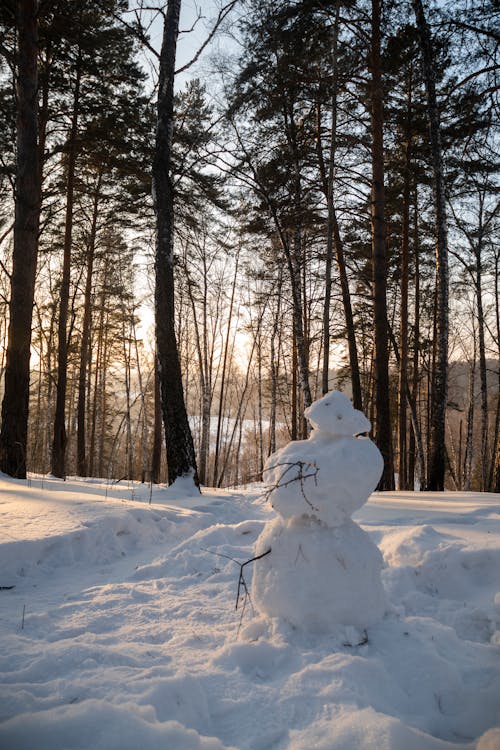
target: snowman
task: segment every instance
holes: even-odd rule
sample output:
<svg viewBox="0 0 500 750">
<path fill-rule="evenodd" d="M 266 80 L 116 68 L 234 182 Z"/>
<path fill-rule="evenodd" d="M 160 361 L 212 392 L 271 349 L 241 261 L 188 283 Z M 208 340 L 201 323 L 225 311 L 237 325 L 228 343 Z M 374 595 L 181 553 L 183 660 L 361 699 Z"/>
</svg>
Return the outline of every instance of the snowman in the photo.
<svg viewBox="0 0 500 750">
<path fill-rule="evenodd" d="M 313 428 L 309 439 L 290 443 L 270 457 L 265 465 L 264 476 L 272 506 L 278 515 L 266 524 L 256 543 L 255 557 L 271 552 L 256 561 L 252 585 L 252 597 L 255 607 L 264 615 L 282 618 L 299 630 L 320 633 L 331 632 L 335 625 L 353 626 L 362 630 L 380 620 L 388 608 L 381 580 L 382 555 L 370 538 L 351 518 L 352 514 L 364 504 L 377 484 L 383 470 L 383 458 L 374 443 L 367 437 L 361 437 L 371 429 L 370 421 L 340 392 L 332 391 L 306 409 L 305 414 Z"/>
</svg>

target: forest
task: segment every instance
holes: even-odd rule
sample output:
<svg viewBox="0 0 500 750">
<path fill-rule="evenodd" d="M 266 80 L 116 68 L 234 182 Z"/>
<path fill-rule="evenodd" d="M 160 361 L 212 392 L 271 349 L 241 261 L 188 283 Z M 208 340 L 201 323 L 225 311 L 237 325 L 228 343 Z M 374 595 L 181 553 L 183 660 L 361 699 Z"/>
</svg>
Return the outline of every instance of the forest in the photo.
<svg viewBox="0 0 500 750">
<path fill-rule="evenodd" d="M 419 1 L 415 0 L 251 0 L 189 4 L 187 21 L 180 0 L 157 3 L 132 0 L 4 0 L 0 7 L 0 392 L 2 403 L 0 470 L 20 479 L 31 473 L 170 483 L 187 474 L 202 486 L 227 487 L 260 481 L 266 458 L 287 441 L 308 437 L 304 409 L 332 388 L 343 390 L 367 414 L 385 465 L 379 488 L 500 491 L 499 133 L 500 11 L 496 0 Z M 176 51 L 190 49 L 186 62 L 176 63 Z"/>
</svg>

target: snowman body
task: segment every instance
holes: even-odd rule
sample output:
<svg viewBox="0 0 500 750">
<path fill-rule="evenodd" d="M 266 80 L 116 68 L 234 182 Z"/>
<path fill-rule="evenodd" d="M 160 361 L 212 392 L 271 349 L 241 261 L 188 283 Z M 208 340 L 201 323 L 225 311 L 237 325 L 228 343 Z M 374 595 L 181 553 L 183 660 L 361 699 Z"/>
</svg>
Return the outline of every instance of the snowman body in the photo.
<svg viewBox="0 0 500 750">
<path fill-rule="evenodd" d="M 305 413 L 314 428 L 308 440 L 292 442 L 270 457 L 265 468 L 264 479 L 268 485 L 271 504 L 278 515 L 266 525 L 256 544 L 256 557 L 271 549 L 271 553 L 256 562 L 252 586 L 252 600 L 259 611 L 270 616 L 283 618 L 299 629 L 315 632 L 329 632 L 334 624 L 349 625 L 364 628 L 380 620 L 386 610 L 386 600 L 381 580 L 382 556 L 367 534 L 351 519 L 351 515 L 364 504 L 376 486 L 383 468 L 382 456 L 369 438 L 356 436 L 369 431 L 370 423 L 362 413 L 354 409 L 346 395 L 333 391 L 313 404 Z"/>
</svg>

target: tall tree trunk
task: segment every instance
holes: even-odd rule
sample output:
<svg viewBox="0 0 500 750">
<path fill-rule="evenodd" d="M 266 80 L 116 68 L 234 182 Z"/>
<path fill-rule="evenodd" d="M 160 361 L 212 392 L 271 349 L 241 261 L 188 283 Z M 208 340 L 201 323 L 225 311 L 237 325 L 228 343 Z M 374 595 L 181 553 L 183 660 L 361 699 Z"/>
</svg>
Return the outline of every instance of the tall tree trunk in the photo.
<svg viewBox="0 0 500 750">
<path fill-rule="evenodd" d="M 309 371 L 307 337 L 305 329 L 305 318 L 303 306 L 302 293 L 301 263 L 302 259 L 302 241 L 301 232 L 297 229 L 294 234 L 292 249 L 282 234 L 282 245 L 285 252 L 290 278 L 292 301 L 292 314 L 294 351 L 296 358 L 294 367 L 303 399 L 303 407 L 307 408 L 312 402 L 309 380 Z M 296 428 L 300 434 L 299 421 L 302 416 L 297 414 Z M 297 208 L 300 203 L 296 202 Z"/>
<path fill-rule="evenodd" d="M 98 366 L 99 378 L 99 398 L 100 404 L 99 408 L 100 416 L 100 430 L 98 448 L 98 477 L 104 477 L 105 455 L 105 450 L 107 427 L 107 418 L 108 404 L 106 383 L 108 371 L 109 343 L 109 315 L 106 311 L 103 329 L 102 353 L 100 366 Z M 111 475 L 112 466 L 110 467 L 108 457 L 108 466 L 106 474 L 108 479 Z"/>
<path fill-rule="evenodd" d="M 399 455 L 398 470 L 398 489 L 403 490 L 408 489 L 407 462 L 407 414 L 406 403 L 407 397 L 408 341 L 408 298 L 409 276 L 409 238 L 410 204 L 411 145 L 412 109 L 412 77 L 410 73 L 408 80 L 406 130 L 404 152 L 405 156 L 403 198 L 402 246 L 401 251 L 401 295 L 400 350 L 398 399 L 398 451 Z"/>
<path fill-rule="evenodd" d="M 262 474 L 264 466 L 263 433 L 263 404 L 262 381 L 262 333 L 259 328 L 257 348 L 257 361 L 258 375 L 257 379 L 258 401 L 258 439 L 257 443 L 258 455 L 258 469 L 259 481 L 262 481 Z"/>
<path fill-rule="evenodd" d="M 218 466 L 221 449 L 222 431 L 222 425 L 225 399 L 226 381 L 229 360 L 228 356 L 229 352 L 229 342 L 232 323 L 234 303 L 237 283 L 239 263 L 239 248 L 236 257 L 232 287 L 228 315 L 226 339 L 225 338 L 220 388 L 216 438 L 215 445 L 213 473 L 213 485 L 218 487 Z"/>
<path fill-rule="evenodd" d="M 370 68 L 371 72 L 371 118 L 372 140 L 372 182 L 371 205 L 373 280 L 375 342 L 374 351 L 375 379 L 375 426 L 374 433 L 375 441 L 384 459 L 384 468 L 378 489 L 394 490 L 394 477 L 390 407 L 388 331 L 386 289 L 387 262 L 386 257 L 385 226 L 384 159 L 383 134 L 383 94 L 380 50 L 381 44 L 380 16 L 381 12 L 381 0 L 372 0 L 372 28 Z"/>
<path fill-rule="evenodd" d="M 471 484 L 473 464 L 473 433 L 474 423 L 475 401 L 475 381 L 476 359 L 476 341 L 474 335 L 474 350 L 469 372 L 468 405 L 465 449 L 463 471 L 463 486 L 466 491 L 470 490 Z"/>
<path fill-rule="evenodd" d="M 171 178 L 171 156 L 172 146 L 175 61 L 181 0 L 169 0 L 164 24 L 160 63 L 157 106 L 157 126 L 153 165 L 153 192 L 156 221 L 155 274 L 155 318 L 158 367 L 161 388 L 162 410 L 165 433 L 169 485 L 179 477 L 191 475 L 195 485 L 199 486 L 194 446 L 185 406 L 179 355 L 175 332 L 174 297 L 174 222 L 173 189 Z"/>
<path fill-rule="evenodd" d="M 131 319 L 131 324 L 137 373 L 141 405 L 141 482 L 145 483 L 148 470 L 148 455 L 149 449 L 148 440 L 149 442 L 148 416 L 146 400 L 145 385 L 143 380 L 142 369 L 139 354 L 139 343 L 137 335 L 136 322 L 136 317 L 132 314 Z"/>
<path fill-rule="evenodd" d="M 414 203 L 414 261 L 415 265 L 414 272 L 414 333 L 412 367 L 412 400 L 415 405 L 415 413 L 418 426 L 419 411 L 418 406 L 419 382 L 419 360 L 420 338 L 420 271 L 419 246 L 418 201 L 417 191 L 415 188 Z M 416 462 L 417 436 L 416 431 L 412 428 L 410 435 L 408 469 L 409 488 L 413 490 L 415 486 Z M 419 490 L 423 489 L 425 485 L 425 467 L 423 446 L 418 461 Z M 419 426 L 419 433 L 421 436 L 421 430 Z"/>
<path fill-rule="evenodd" d="M 493 479 L 492 483 L 491 490 L 496 493 L 500 493 L 500 430 L 497 430 L 497 436 L 494 460 L 493 461 Z M 499 422 L 500 406 L 497 406 L 497 423 Z M 500 403 L 500 396 L 499 398 L 499 405 Z"/>
<path fill-rule="evenodd" d="M 281 336 L 280 326 L 282 283 L 282 272 L 279 268 L 276 286 L 276 310 L 274 315 L 272 332 L 270 340 L 270 359 L 271 381 L 270 409 L 269 426 L 269 446 L 267 456 L 273 454 L 276 450 L 276 432 L 277 410 L 277 403 L 279 364 L 279 342 L 276 348 L 276 341 L 279 330 Z"/>
<path fill-rule="evenodd" d="M 332 48 L 333 89 L 331 99 L 331 125 L 328 174 L 325 168 L 320 136 L 321 128 L 321 119 L 318 106 L 318 128 L 317 149 L 324 194 L 327 202 L 327 248 L 325 268 L 325 296 L 323 314 L 323 348 L 322 389 L 323 395 L 329 390 L 329 328 L 331 293 L 331 277 L 333 254 L 334 248 L 342 296 L 350 364 L 353 407 L 360 410 L 363 408 L 361 382 L 353 313 L 343 246 L 334 200 L 334 192 L 337 140 L 337 102 L 338 80 L 338 37 L 341 2 L 336 3 Z"/>
<path fill-rule="evenodd" d="M 68 333 L 67 329 L 70 286 L 71 258 L 73 231 L 74 196 L 77 146 L 76 142 L 78 130 L 80 90 L 81 75 L 80 60 L 78 59 L 76 75 L 71 126 L 68 141 L 66 205 L 62 276 L 60 289 L 58 335 L 58 357 L 56 401 L 52 450 L 52 462 L 51 471 L 54 476 L 64 478 L 66 471 L 66 451 L 67 437 L 65 421 L 66 398 L 67 384 Z"/>
<path fill-rule="evenodd" d="M 162 429 L 161 395 L 160 390 L 160 383 L 157 364 L 157 359 L 155 356 L 154 375 L 154 420 L 153 439 L 151 465 L 151 482 L 156 484 L 160 482 L 161 459 Z"/>
<path fill-rule="evenodd" d="M 127 480 L 133 479 L 134 451 L 132 436 L 131 403 L 131 347 L 130 316 L 126 308 L 123 297 L 121 302 L 122 330 L 122 342 L 125 397 L 125 415 L 124 413 L 126 446 L 125 455 L 125 464 L 124 468 Z"/>
<path fill-rule="evenodd" d="M 349 359 L 351 374 L 352 396 L 353 405 L 355 409 L 363 410 L 363 403 L 360 371 L 357 345 L 356 338 L 356 332 L 347 272 L 343 243 L 341 239 L 339 226 L 335 209 L 333 206 L 332 216 L 333 222 L 336 261 L 339 274 L 346 327 L 346 332 L 348 344 Z"/>
<path fill-rule="evenodd" d="M 104 258 L 104 265 L 102 273 L 102 285 L 100 293 L 99 306 L 99 316 L 97 328 L 97 347 L 95 361 L 95 368 L 93 390 L 93 400 L 91 414 L 89 454 L 88 465 L 88 471 L 90 476 L 94 476 L 95 472 L 95 460 L 97 436 L 97 420 L 99 409 L 99 387 L 103 362 L 104 334 L 106 303 L 106 297 L 108 282 L 108 269 L 110 261 L 109 256 L 106 252 Z"/>
<path fill-rule="evenodd" d="M 91 227 L 87 247 L 87 262 L 84 299 L 84 308 L 80 350 L 79 376 L 78 383 L 77 426 L 77 469 L 79 476 L 87 476 L 86 441 L 86 414 L 87 374 L 90 357 L 90 336 L 92 309 L 92 285 L 93 279 L 98 213 L 102 175 L 102 170 L 98 175 L 94 196 Z"/>
<path fill-rule="evenodd" d="M 198 364 L 200 395 L 200 404 L 199 408 L 201 425 L 198 452 L 198 472 L 201 485 L 206 485 L 208 480 L 208 466 L 210 435 L 210 421 L 212 396 L 211 379 L 211 362 L 209 367 L 208 344 L 208 311 L 207 307 L 208 293 L 208 280 L 206 264 L 206 257 L 203 258 L 204 272 L 202 278 L 203 290 L 201 332 L 193 289 L 195 287 L 186 264 L 184 269 L 187 283 L 187 293 L 191 306 Z"/>
<path fill-rule="evenodd" d="M 496 314 L 496 335 L 498 351 L 497 366 L 497 401 L 493 443 L 494 450 L 492 455 L 489 480 L 488 484 L 490 491 L 500 493 L 500 306 L 499 283 L 499 267 L 500 253 L 495 256 L 495 292 Z"/>
<path fill-rule="evenodd" d="M 485 326 L 482 287 L 482 261 L 481 256 L 482 234 L 482 225 L 479 228 L 479 235 L 476 251 L 476 261 L 475 278 L 477 309 L 478 329 L 479 368 L 481 403 L 481 447 L 480 458 L 481 462 L 480 481 L 480 490 L 485 492 L 488 488 L 489 458 L 488 423 L 488 393 L 485 336 Z"/>
<path fill-rule="evenodd" d="M 291 440 L 294 441 L 298 439 L 298 410 L 297 387 L 297 351 L 296 340 L 294 332 L 292 330 L 292 363 L 291 367 L 292 371 L 291 396 Z"/>
<path fill-rule="evenodd" d="M 431 411 L 431 434 L 427 489 L 433 491 L 443 490 L 446 464 L 445 427 L 446 410 L 448 397 L 448 339 L 449 335 L 448 294 L 449 281 L 446 206 L 439 114 L 436 97 L 434 56 L 431 37 L 421 0 L 412 0 L 420 42 L 427 98 L 427 103 L 433 170 L 433 185 L 435 209 L 436 239 L 436 340 L 437 351 L 432 384 Z"/>
<path fill-rule="evenodd" d="M 2 423 L 0 437 L 0 470 L 17 478 L 26 478 L 26 461 L 29 396 L 31 331 L 35 278 L 37 261 L 41 189 L 40 155 L 37 140 L 37 102 L 38 0 L 17 0 L 18 51 L 17 94 L 17 145 L 15 201 L 14 241 L 9 312 L 9 324 L 5 374 L 5 388 L 2 406 Z"/>
</svg>

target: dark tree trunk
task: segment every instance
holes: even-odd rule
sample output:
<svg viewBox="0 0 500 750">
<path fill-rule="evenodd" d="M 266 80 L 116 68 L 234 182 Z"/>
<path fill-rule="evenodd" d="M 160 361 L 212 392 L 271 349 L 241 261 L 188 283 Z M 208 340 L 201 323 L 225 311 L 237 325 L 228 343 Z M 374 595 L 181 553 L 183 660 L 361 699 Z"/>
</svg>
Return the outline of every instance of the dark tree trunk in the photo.
<svg viewBox="0 0 500 750">
<path fill-rule="evenodd" d="M 495 457 L 493 474 L 492 491 L 496 493 L 500 493 L 500 431 L 498 431 L 497 435 L 496 450 Z M 497 410 L 500 411 L 500 408 Z"/>
<path fill-rule="evenodd" d="M 482 267 L 481 252 L 482 238 L 480 235 L 476 251 L 476 269 L 475 278 L 477 309 L 478 331 L 479 367 L 481 402 L 481 451 L 480 458 L 481 462 L 480 483 L 480 487 L 481 491 L 487 491 L 488 487 L 489 457 L 488 408 L 487 366 L 486 359 L 485 328 L 484 311 L 482 289 Z"/>
<path fill-rule="evenodd" d="M 474 337 L 474 350 L 469 373 L 468 404 L 467 418 L 466 441 L 463 468 L 463 486 L 464 490 L 469 491 L 471 486 L 472 471 L 473 465 L 473 434 L 475 406 L 475 382 L 476 360 L 476 343 Z"/>
<path fill-rule="evenodd" d="M 220 388 L 216 438 L 215 444 L 213 474 L 213 485 L 218 487 L 218 482 L 219 458 L 221 450 L 222 428 L 225 399 L 226 378 L 229 361 L 229 344 L 237 282 L 238 277 L 239 259 L 239 250 L 236 256 L 230 303 L 228 315 L 226 339 L 225 338 Z"/>
<path fill-rule="evenodd" d="M 403 490 L 409 489 L 407 453 L 407 412 L 406 405 L 408 380 L 407 376 L 408 362 L 408 298 L 409 276 L 409 240 L 410 206 L 411 144 L 412 109 L 412 78 L 409 74 L 407 93 L 407 107 L 403 202 L 402 246 L 401 251 L 401 305 L 399 378 L 398 399 L 399 403 L 398 446 L 399 459 L 398 466 L 398 489 Z"/>
<path fill-rule="evenodd" d="M 196 486 L 199 486 L 194 447 L 184 399 L 180 361 L 175 333 L 174 298 L 174 258 L 173 247 L 174 225 L 173 190 L 170 172 L 172 146 L 175 60 L 181 0 L 169 0 L 165 19 L 160 62 L 157 107 L 157 125 L 153 169 L 153 193 L 156 218 L 155 284 L 155 308 L 157 355 L 167 456 L 168 480 L 170 485 L 179 477 L 191 475 Z"/>
<path fill-rule="evenodd" d="M 281 301 L 282 283 L 282 274 L 280 270 L 276 284 L 276 310 L 274 315 L 273 326 L 270 342 L 270 360 L 271 382 L 270 405 L 269 428 L 269 444 L 267 456 L 269 456 L 276 451 L 276 433 L 277 411 L 278 380 L 279 366 L 279 359 L 276 354 L 279 352 L 279 340 L 276 347 L 276 343 L 280 330 Z"/>
<path fill-rule="evenodd" d="M 98 178 L 94 196 L 94 201 L 90 234 L 88 241 L 86 277 L 84 299 L 84 310 L 80 351 L 77 415 L 77 470 L 79 475 L 83 477 L 87 475 L 86 440 L 86 412 L 87 374 L 90 357 L 90 338 L 92 303 L 92 290 L 98 211 L 102 175 L 100 171 Z"/>
<path fill-rule="evenodd" d="M 51 471 L 54 476 L 64 478 L 66 471 L 66 452 L 67 436 L 65 422 L 65 416 L 67 381 L 68 337 L 68 316 L 70 285 L 71 257 L 73 229 L 74 195 L 76 159 L 76 141 L 78 129 L 80 89 L 81 74 L 80 63 L 78 60 L 73 105 L 72 119 L 68 143 L 66 206 L 62 277 L 60 291 L 58 333 L 58 358 L 57 379 Z"/>
<path fill-rule="evenodd" d="M 363 411 L 363 404 L 360 372 L 354 318 L 347 274 L 343 244 L 341 239 L 340 232 L 335 209 L 333 209 L 333 218 L 334 238 L 337 266 L 339 274 L 346 327 L 351 375 L 352 395 L 353 407 Z"/>
<path fill-rule="evenodd" d="M 433 183 L 435 210 L 436 235 L 436 357 L 432 384 L 430 436 L 430 451 L 428 472 L 427 489 L 433 491 L 443 490 L 446 464 L 445 430 L 446 412 L 448 396 L 448 338 L 449 330 L 448 307 L 448 290 L 449 284 L 446 205 L 439 116 L 435 90 L 434 57 L 430 32 L 421 0 L 412 0 L 415 14 L 421 48 L 427 99 L 427 103 L 433 170 Z"/>
<path fill-rule="evenodd" d="M 160 384 L 157 363 L 155 358 L 154 375 L 154 420 L 153 439 L 151 465 L 151 482 L 157 484 L 160 480 L 161 458 L 162 428 L 162 418 L 161 401 Z"/>
<path fill-rule="evenodd" d="M 17 151 L 13 263 L 11 279 L 11 293 L 9 309 L 9 325 L 5 375 L 5 388 L 2 406 L 2 424 L 0 436 L 0 469 L 7 474 L 19 478 L 26 478 L 26 459 L 29 393 L 31 329 L 35 279 L 37 260 L 41 189 L 40 157 L 37 140 L 38 123 L 37 118 L 37 55 L 38 51 L 37 0 L 18 0 L 17 8 L 18 48 L 17 101 Z"/>
<path fill-rule="evenodd" d="M 323 315 L 323 347 L 322 393 L 327 394 L 329 387 L 329 323 L 332 281 L 331 277 L 333 254 L 334 249 L 339 276 L 346 327 L 351 374 L 352 398 L 354 408 L 363 410 L 361 382 L 353 313 L 343 246 L 334 201 L 334 190 L 337 143 L 337 101 L 338 79 L 338 35 L 340 16 L 340 2 L 336 2 L 335 21 L 332 48 L 333 86 L 331 101 L 331 130 L 328 175 L 325 168 L 320 138 L 321 126 L 321 119 L 318 113 L 318 135 L 317 140 L 319 163 L 324 192 L 327 203 L 327 249 L 325 269 L 325 297 Z"/>
<path fill-rule="evenodd" d="M 298 411 L 297 388 L 297 349 L 295 336 L 292 330 L 292 381 L 291 404 L 291 440 L 294 441 L 298 439 Z"/>
<path fill-rule="evenodd" d="M 415 266 L 414 271 L 414 333 L 412 365 L 412 388 L 411 392 L 412 400 L 415 405 L 416 424 L 420 435 L 421 431 L 419 426 L 418 417 L 419 367 L 420 327 L 420 273 L 419 248 L 418 195 L 415 188 L 414 203 L 414 262 Z M 410 431 L 410 442 L 408 450 L 409 455 L 408 466 L 408 475 L 411 490 L 415 485 L 416 463 L 417 435 L 415 428 Z M 418 461 L 419 467 L 418 475 L 420 491 L 424 488 L 425 468 L 423 445 Z"/>
<path fill-rule="evenodd" d="M 394 477 L 390 407 L 388 330 L 386 292 L 386 277 L 387 271 L 385 233 L 384 152 L 383 141 L 383 94 L 381 70 L 380 47 L 381 43 L 380 20 L 381 4 L 380 0 L 372 0 L 372 32 L 370 70 L 371 74 L 372 182 L 371 207 L 374 312 L 375 345 L 374 349 L 375 381 L 375 426 L 374 433 L 375 441 L 384 459 L 384 468 L 378 489 L 394 490 Z"/>
<path fill-rule="evenodd" d="M 493 446 L 494 450 L 492 454 L 489 482 L 488 484 L 490 491 L 500 493 L 500 310 L 499 287 L 499 255 L 497 254 L 495 258 L 495 295 L 496 317 L 496 331 L 497 345 L 499 349 L 498 353 L 497 382 L 498 387 L 497 392 L 497 399 L 496 414 L 493 441 Z"/>
<path fill-rule="evenodd" d="M 106 254 L 104 257 L 104 267 L 102 277 L 102 287 L 100 292 L 99 309 L 99 316 L 97 330 L 97 341 L 93 390 L 93 400 L 91 412 L 90 437 L 88 460 L 88 472 L 90 476 L 94 476 L 95 470 L 95 460 L 97 436 L 97 419 L 99 408 L 99 386 L 102 373 L 105 367 L 103 356 L 104 333 L 105 319 L 107 280 L 109 258 Z"/>
</svg>

